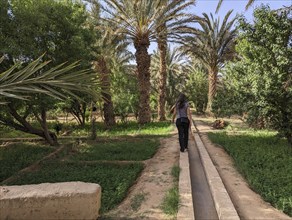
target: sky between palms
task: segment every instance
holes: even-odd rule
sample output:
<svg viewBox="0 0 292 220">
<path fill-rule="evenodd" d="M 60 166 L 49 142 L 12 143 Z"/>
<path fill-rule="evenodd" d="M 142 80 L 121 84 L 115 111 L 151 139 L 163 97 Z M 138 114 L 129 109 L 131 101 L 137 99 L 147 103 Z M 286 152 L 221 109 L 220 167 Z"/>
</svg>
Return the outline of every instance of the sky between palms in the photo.
<svg viewBox="0 0 292 220">
<path fill-rule="evenodd" d="M 246 17 L 248 21 L 252 22 L 252 18 L 253 11 L 257 6 L 258 8 L 261 4 L 268 5 L 269 5 L 271 9 L 276 9 L 280 8 L 284 6 L 288 6 L 292 5 L 292 0 L 256 0 L 254 4 L 247 10 L 245 10 L 245 7 L 248 1 L 249 0 L 224 0 L 219 11 L 216 15 L 216 17 L 219 16 L 222 20 L 229 10 L 233 9 L 233 12 L 230 18 L 234 17 L 237 13 L 242 14 Z M 204 12 L 208 14 L 209 15 L 210 13 L 215 14 L 216 9 L 218 2 L 218 0 L 197 0 L 196 6 L 189 7 L 188 12 L 201 16 Z M 149 50 L 150 53 L 153 53 L 154 50 L 157 50 L 157 46 L 155 43 L 151 43 Z"/>
</svg>

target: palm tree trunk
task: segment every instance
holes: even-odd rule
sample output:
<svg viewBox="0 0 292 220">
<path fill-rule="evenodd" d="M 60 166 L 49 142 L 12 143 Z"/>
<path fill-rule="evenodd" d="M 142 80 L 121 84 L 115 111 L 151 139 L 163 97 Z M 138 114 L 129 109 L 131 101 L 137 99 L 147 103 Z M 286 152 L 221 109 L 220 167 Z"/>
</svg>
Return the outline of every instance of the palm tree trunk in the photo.
<svg viewBox="0 0 292 220">
<path fill-rule="evenodd" d="M 163 34 L 159 37 L 158 42 L 158 47 L 160 55 L 160 73 L 159 88 L 158 113 L 159 121 L 165 121 L 166 119 L 165 113 L 165 109 L 166 89 L 166 80 L 167 76 L 166 67 L 166 57 L 167 45 L 166 36 L 167 35 Z"/>
<path fill-rule="evenodd" d="M 217 81 L 218 69 L 216 68 L 214 68 L 209 71 L 209 77 L 208 75 L 209 81 L 209 85 L 208 96 L 208 100 L 206 112 L 210 114 L 212 113 L 212 104 L 214 97 L 216 93 L 217 87 Z"/>
<path fill-rule="evenodd" d="M 148 37 L 140 38 L 141 39 L 135 39 L 134 44 L 136 51 L 135 55 L 137 64 L 138 83 L 139 95 L 139 103 L 138 120 L 139 124 L 143 124 L 147 123 L 151 121 L 150 99 L 150 61 L 151 63 L 150 56 L 147 50 L 150 44 Z"/>
<path fill-rule="evenodd" d="M 104 122 L 106 127 L 110 127 L 116 124 L 115 120 L 114 111 L 111 94 L 110 93 L 110 82 L 109 71 L 107 67 L 105 59 L 102 57 L 98 59 L 98 67 L 100 71 L 101 75 L 101 76 L 102 96 L 104 100 L 103 108 L 104 118 Z"/>
</svg>

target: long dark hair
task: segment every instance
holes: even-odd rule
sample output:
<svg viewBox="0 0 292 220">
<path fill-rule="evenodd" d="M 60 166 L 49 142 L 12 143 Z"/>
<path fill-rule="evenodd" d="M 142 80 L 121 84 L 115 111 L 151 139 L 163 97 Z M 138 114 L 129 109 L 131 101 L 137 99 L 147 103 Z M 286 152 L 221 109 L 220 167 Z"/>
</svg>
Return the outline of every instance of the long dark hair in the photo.
<svg viewBox="0 0 292 220">
<path fill-rule="evenodd" d="M 177 100 L 176 105 L 177 105 L 179 109 L 183 108 L 185 104 L 187 101 L 187 96 L 186 98 L 185 94 L 181 93 L 180 94 Z"/>
</svg>

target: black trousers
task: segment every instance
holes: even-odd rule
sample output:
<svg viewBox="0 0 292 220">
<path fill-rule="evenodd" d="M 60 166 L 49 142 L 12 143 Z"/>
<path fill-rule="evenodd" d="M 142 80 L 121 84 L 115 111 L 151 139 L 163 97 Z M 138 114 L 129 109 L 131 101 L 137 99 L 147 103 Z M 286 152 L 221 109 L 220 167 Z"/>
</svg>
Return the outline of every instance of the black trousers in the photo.
<svg viewBox="0 0 292 220">
<path fill-rule="evenodd" d="M 189 128 L 190 123 L 188 119 L 187 121 L 189 122 L 181 122 L 181 120 L 179 117 L 176 121 L 176 125 L 178 130 L 179 139 L 180 149 L 183 153 L 184 149 L 188 147 Z"/>
</svg>

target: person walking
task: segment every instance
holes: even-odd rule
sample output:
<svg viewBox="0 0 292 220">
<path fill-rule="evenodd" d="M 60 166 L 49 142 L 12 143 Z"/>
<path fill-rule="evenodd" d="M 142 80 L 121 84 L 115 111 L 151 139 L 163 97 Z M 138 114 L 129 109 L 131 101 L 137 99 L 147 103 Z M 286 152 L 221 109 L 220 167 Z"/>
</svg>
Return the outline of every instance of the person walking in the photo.
<svg viewBox="0 0 292 220">
<path fill-rule="evenodd" d="M 188 148 L 188 139 L 189 135 L 190 123 L 192 120 L 190 108 L 188 103 L 187 98 L 183 93 L 181 93 L 178 98 L 176 104 L 172 107 L 173 112 L 173 116 L 172 120 L 173 124 L 176 117 L 176 126 L 178 130 L 180 149 L 180 151 L 183 152 Z"/>
</svg>

